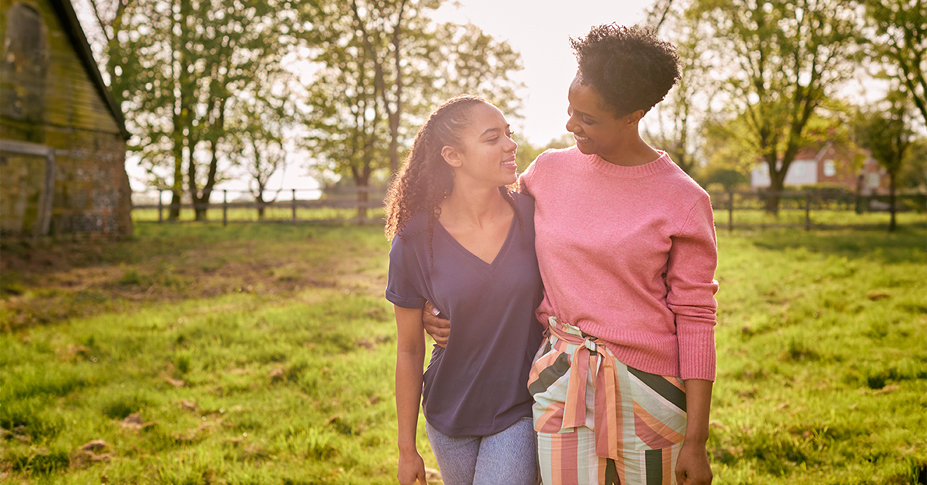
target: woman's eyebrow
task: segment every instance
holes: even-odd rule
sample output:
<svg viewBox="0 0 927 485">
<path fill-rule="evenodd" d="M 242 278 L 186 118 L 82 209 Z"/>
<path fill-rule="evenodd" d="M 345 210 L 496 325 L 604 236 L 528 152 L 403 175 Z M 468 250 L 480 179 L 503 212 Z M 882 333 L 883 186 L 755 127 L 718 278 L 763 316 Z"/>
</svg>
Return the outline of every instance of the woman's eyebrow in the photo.
<svg viewBox="0 0 927 485">
<path fill-rule="evenodd" d="M 595 117 L 594 117 L 589 114 L 579 110 L 577 110 L 574 108 L 573 107 L 573 112 L 578 115 L 582 117 L 585 117 L 591 119 L 595 119 Z"/>
</svg>

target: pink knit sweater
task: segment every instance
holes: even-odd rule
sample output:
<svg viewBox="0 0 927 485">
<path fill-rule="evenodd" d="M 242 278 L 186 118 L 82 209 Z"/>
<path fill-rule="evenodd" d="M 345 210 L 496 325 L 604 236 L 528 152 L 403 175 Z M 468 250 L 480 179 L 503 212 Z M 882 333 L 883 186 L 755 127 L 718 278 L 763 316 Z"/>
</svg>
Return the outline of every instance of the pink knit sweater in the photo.
<svg viewBox="0 0 927 485">
<path fill-rule="evenodd" d="M 625 364 L 650 373 L 692 379 L 714 380 L 716 361 L 714 335 L 717 283 L 713 278 L 717 263 L 717 248 L 709 195 L 664 154 L 646 165 L 629 167 L 614 165 L 595 155 L 584 155 L 575 147 L 563 150 L 551 150 L 540 155 L 521 177 L 522 188 L 536 198 L 535 224 L 538 261 L 545 291 L 537 316 L 544 323 L 550 315 L 579 327 L 586 333 L 606 340 L 615 356 Z"/>
</svg>

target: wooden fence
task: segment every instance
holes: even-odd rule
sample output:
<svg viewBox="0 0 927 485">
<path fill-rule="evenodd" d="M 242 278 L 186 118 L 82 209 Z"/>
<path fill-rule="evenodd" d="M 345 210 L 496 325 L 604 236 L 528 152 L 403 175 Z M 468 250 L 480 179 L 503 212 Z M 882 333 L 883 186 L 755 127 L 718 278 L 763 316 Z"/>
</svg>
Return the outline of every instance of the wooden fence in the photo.
<svg viewBox="0 0 927 485">
<path fill-rule="evenodd" d="M 159 191 L 145 203 L 134 204 L 133 220 L 137 222 L 221 222 L 224 226 L 231 222 L 296 223 L 381 223 L 383 219 L 383 190 L 367 192 L 367 202 L 358 202 L 358 189 L 346 189 L 327 193 L 321 199 L 319 190 L 287 189 L 288 199 L 262 203 L 251 200 L 230 200 L 230 197 L 250 196 L 249 192 L 225 190 L 215 192 L 215 199 L 208 204 L 194 205 L 187 200 L 181 205 L 179 218 L 170 220 L 169 191 Z M 780 193 L 779 214 L 774 216 L 765 212 L 765 204 L 770 192 L 713 192 L 712 199 L 716 226 L 720 229 L 756 229 L 786 227 L 808 230 L 841 227 L 875 228 L 884 227 L 889 223 L 888 196 L 858 196 L 846 193 L 830 193 L 823 191 L 786 191 Z M 927 224 L 927 194 L 899 194 L 896 199 L 899 224 Z M 196 208 L 205 209 L 207 217 L 198 221 L 193 217 Z M 257 213 L 263 208 L 263 217 Z"/>
<path fill-rule="evenodd" d="M 776 216 L 766 212 L 766 200 L 777 193 L 765 192 L 728 192 L 711 194 L 716 227 L 730 230 L 785 227 L 809 230 L 843 227 L 868 228 L 885 227 L 890 222 L 889 199 L 887 195 L 858 196 L 852 193 L 819 191 L 779 191 L 779 210 Z M 899 224 L 924 224 L 927 220 L 927 194 L 896 194 L 896 214 Z"/>
<path fill-rule="evenodd" d="M 321 193 L 319 189 L 290 189 L 280 192 L 272 201 L 257 202 L 248 191 L 220 190 L 213 192 L 210 203 L 193 204 L 186 196 L 179 207 L 180 217 L 171 218 L 170 190 L 153 191 L 134 194 L 134 199 L 148 199 L 133 204 L 132 215 L 134 222 L 220 222 L 226 226 L 229 222 L 294 223 L 365 223 L 376 222 L 382 219 L 384 192 L 364 188 L 353 188 L 329 192 L 322 198 L 318 198 Z M 366 202 L 358 202 L 358 193 L 367 193 Z M 195 216 L 197 210 L 205 211 L 205 217 L 197 220 Z M 285 194 L 290 198 L 280 199 L 280 194 Z"/>
</svg>

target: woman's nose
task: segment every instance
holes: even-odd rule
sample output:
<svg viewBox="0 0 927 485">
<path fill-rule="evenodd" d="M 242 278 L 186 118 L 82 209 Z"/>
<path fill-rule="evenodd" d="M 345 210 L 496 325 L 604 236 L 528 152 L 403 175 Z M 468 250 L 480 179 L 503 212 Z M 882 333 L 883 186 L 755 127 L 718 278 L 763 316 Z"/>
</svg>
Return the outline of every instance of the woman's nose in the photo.
<svg viewBox="0 0 927 485">
<path fill-rule="evenodd" d="M 575 125 L 574 120 L 572 114 L 568 119 L 565 126 L 567 131 L 571 133 L 574 133 Z"/>
</svg>

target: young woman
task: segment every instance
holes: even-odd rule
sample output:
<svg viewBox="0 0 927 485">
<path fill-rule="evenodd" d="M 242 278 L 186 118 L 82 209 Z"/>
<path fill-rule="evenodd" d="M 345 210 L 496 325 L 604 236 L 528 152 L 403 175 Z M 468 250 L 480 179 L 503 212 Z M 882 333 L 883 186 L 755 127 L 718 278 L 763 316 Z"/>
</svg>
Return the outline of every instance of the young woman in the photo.
<svg viewBox="0 0 927 485">
<path fill-rule="evenodd" d="M 716 270 L 717 250 L 709 195 L 671 161 L 667 153 L 655 150 L 639 137 L 638 121 L 663 98 L 679 77 L 674 47 L 642 29 L 605 25 L 593 28 L 586 37 L 572 41 L 580 68 L 570 87 L 567 130 L 574 134 L 576 147 L 540 154 L 519 180 L 521 190 L 535 197 L 536 247 L 545 296 L 537 311 L 538 319 L 548 325 L 548 335 L 532 369 L 528 387 L 535 400 L 533 409 L 543 484 L 710 484 L 712 477 L 706 450 L 711 389 L 715 374 Z"/>
<path fill-rule="evenodd" d="M 499 483 L 501 476 L 506 484 L 537 484 L 535 435 L 531 418 L 533 401 L 526 387 L 532 361 L 542 339 L 542 330 L 533 313 L 541 299 L 540 280 L 534 248 L 534 200 L 506 189 L 516 181 L 515 148 L 508 123 L 498 108 L 475 96 L 465 96 L 451 99 L 436 110 L 417 134 L 410 154 L 388 196 L 386 235 L 392 239 L 387 299 L 394 303 L 398 332 L 398 350 L 396 370 L 396 395 L 400 454 L 398 476 L 400 483 L 425 482 L 423 459 L 416 449 L 416 432 L 420 398 L 424 411 L 428 436 L 446 485 Z M 425 351 L 422 311 L 426 299 L 456 322 L 446 348 L 435 347 L 423 377 L 422 369 Z"/>
</svg>

